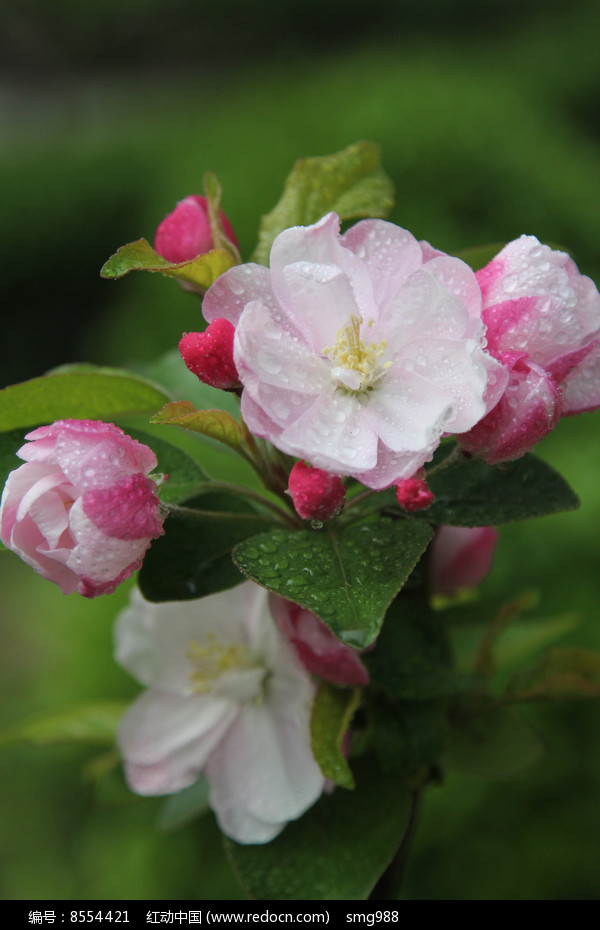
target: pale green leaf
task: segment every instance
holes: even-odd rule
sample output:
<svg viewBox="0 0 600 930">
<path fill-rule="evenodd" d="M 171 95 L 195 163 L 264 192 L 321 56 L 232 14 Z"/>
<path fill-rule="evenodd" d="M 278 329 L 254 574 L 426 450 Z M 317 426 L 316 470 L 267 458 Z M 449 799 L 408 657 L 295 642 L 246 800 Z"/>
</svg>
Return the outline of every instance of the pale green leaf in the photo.
<svg viewBox="0 0 600 930">
<path fill-rule="evenodd" d="M 174 425 L 203 435 L 216 440 L 237 450 L 242 442 L 242 431 L 240 425 L 228 412 L 219 409 L 213 410 L 197 410 L 190 401 L 177 401 L 167 404 L 150 419 L 153 424 Z"/>
<path fill-rule="evenodd" d="M 339 688 L 322 681 L 313 703 L 311 718 L 311 744 L 314 756 L 324 775 L 337 785 L 349 789 L 355 788 L 354 779 L 342 749 L 343 740 L 359 702 L 360 690 Z"/>
<path fill-rule="evenodd" d="M 119 374 L 99 368 L 90 370 L 48 375 L 10 386 L 0 391 L 0 432 L 49 423 L 59 419 L 101 419 L 112 422 L 116 417 L 142 413 L 152 413 L 170 399 L 167 393 L 148 380 L 125 372 Z"/>
<path fill-rule="evenodd" d="M 253 256 L 254 261 L 267 265 L 271 246 L 278 233 L 291 226 L 312 224 L 331 211 L 336 212 L 342 220 L 364 217 L 386 217 L 393 204 L 393 184 L 382 168 L 380 162 L 380 150 L 373 142 L 361 141 L 329 156 L 307 158 L 297 161 L 286 181 L 282 197 L 272 211 L 262 218 L 259 233 L 259 241 Z"/>
<path fill-rule="evenodd" d="M 155 272 L 178 279 L 194 286 L 201 291 L 207 290 L 218 277 L 236 263 L 234 258 L 226 249 L 213 249 L 190 260 L 179 263 L 171 263 L 158 254 L 146 240 L 142 238 L 121 247 L 104 265 L 101 270 L 101 276 L 108 279 L 117 279 L 135 270 Z"/>
</svg>

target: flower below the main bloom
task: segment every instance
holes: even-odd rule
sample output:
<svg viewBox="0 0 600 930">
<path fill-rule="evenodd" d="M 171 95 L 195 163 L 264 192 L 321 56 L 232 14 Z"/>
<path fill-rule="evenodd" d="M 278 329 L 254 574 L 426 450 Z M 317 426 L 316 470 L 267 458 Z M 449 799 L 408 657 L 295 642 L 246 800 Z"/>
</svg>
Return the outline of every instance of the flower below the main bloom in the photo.
<svg viewBox="0 0 600 930">
<path fill-rule="evenodd" d="M 131 790 L 143 795 L 172 794 L 192 785 L 203 772 L 210 783 L 210 804 L 224 833 L 242 844 L 262 844 L 274 838 L 290 820 L 296 820 L 318 799 L 326 782 L 311 752 L 310 716 L 315 686 L 272 618 L 267 591 L 248 581 L 237 588 L 196 600 L 155 604 L 145 601 L 136 589 L 129 607 L 118 617 L 115 636 L 117 660 L 147 688 L 124 716 L 117 736 Z"/>
</svg>

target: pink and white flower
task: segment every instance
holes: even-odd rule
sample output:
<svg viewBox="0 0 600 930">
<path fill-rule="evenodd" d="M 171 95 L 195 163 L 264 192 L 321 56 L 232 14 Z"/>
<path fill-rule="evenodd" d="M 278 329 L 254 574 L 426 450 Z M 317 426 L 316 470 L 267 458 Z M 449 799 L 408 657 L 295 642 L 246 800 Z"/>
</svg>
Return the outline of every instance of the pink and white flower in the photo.
<svg viewBox="0 0 600 930">
<path fill-rule="evenodd" d="M 505 392 L 495 408 L 459 440 L 463 448 L 492 464 L 516 458 L 528 451 L 555 426 L 560 416 L 596 409 L 600 404 L 600 294 L 591 279 L 579 273 L 577 266 L 567 254 L 542 244 L 533 236 L 523 236 L 508 244 L 477 276 L 483 295 L 483 320 L 487 328 L 488 351 L 505 366 L 509 376 Z"/>
<path fill-rule="evenodd" d="M 243 386 L 242 413 L 250 429 L 283 451 L 334 474 L 351 476 L 377 490 L 409 476 L 430 459 L 443 434 L 468 431 L 495 403 L 503 391 L 507 377 L 503 367 L 484 351 L 480 290 L 473 272 L 462 262 L 423 246 L 407 231 L 381 220 L 362 220 L 340 237 L 338 216 L 332 212 L 312 226 L 286 229 L 273 241 L 269 268 L 253 264 L 237 266 L 220 277 L 206 294 L 202 309 L 207 319 L 228 318 L 236 327 L 234 359 Z"/>
<path fill-rule="evenodd" d="M 78 592 L 88 598 L 111 592 L 141 566 L 141 561 L 152 540 L 164 533 L 155 483 L 146 476 L 157 467 L 156 457 L 150 448 L 127 435 L 119 428 L 109 423 L 68 419 L 35 429 L 26 436 L 28 442 L 16 453 L 26 462 L 8 475 L 0 507 L 0 539 L 45 578 L 56 583 L 64 594 Z"/>
<path fill-rule="evenodd" d="M 203 771 L 210 784 L 210 803 L 225 834 L 243 844 L 265 843 L 274 838 L 288 822 L 301 816 L 319 797 L 326 782 L 313 756 L 310 738 L 310 716 L 315 687 L 272 619 L 267 591 L 249 581 L 231 590 L 193 601 L 151 604 L 134 590 L 130 607 L 120 614 L 116 627 L 116 659 L 148 688 L 124 715 L 117 738 L 124 759 L 126 776 L 133 791 L 143 795 L 173 794 L 192 784 Z"/>
</svg>

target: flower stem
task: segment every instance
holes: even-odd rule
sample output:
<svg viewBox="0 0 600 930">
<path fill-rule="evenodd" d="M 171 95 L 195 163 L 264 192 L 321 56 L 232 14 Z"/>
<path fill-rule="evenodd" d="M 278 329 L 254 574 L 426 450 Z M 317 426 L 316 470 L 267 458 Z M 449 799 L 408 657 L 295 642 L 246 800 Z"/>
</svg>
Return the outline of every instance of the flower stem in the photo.
<svg viewBox="0 0 600 930">
<path fill-rule="evenodd" d="M 459 464 L 467 459 L 461 447 L 457 444 L 455 444 L 450 453 L 441 461 L 426 471 L 426 479 L 429 480 L 432 476 L 448 468 Z"/>
</svg>

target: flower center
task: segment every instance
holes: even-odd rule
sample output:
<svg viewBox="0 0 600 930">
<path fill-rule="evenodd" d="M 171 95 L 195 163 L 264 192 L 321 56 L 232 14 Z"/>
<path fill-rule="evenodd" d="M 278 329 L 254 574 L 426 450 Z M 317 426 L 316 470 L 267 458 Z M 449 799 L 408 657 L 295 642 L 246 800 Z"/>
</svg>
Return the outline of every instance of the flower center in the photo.
<svg viewBox="0 0 600 930">
<path fill-rule="evenodd" d="M 187 657 L 191 665 L 190 680 L 196 694 L 204 694 L 218 690 L 220 696 L 227 696 L 240 701 L 261 700 L 264 682 L 267 676 L 267 670 L 243 643 L 223 643 L 217 640 L 213 633 L 209 633 L 204 645 L 194 641 L 189 643 Z"/>
<path fill-rule="evenodd" d="M 322 349 L 323 356 L 331 356 L 333 364 L 330 375 L 339 389 L 356 393 L 364 393 L 371 390 L 391 365 L 391 361 L 381 363 L 387 344 L 385 340 L 368 343 L 361 338 L 360 329 L 364 319 L 360 316 L 352 315 L 347 325 L 338 330 L 335 343 L 332 348 L 327 346 Z M 366 328 L 372 327 L 374 321 L 370 319 Z"/>
</svg>

